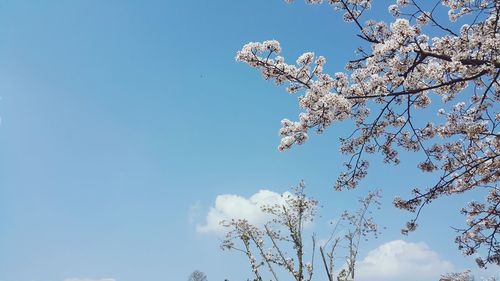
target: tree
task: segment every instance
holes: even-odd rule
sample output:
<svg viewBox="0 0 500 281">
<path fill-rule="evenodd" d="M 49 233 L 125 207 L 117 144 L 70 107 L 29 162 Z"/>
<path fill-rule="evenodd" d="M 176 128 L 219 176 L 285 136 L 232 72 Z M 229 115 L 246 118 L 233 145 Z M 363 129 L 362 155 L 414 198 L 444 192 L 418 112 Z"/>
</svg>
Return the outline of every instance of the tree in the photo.
<svg viewBox="0 0 500 281">
<path fill-rule="evenodd" d="M 277 40 L 246 44 L 236 55 L 236 59 L 260 70 L 264 78 L 275 81 L 277 85 L 286 84 L 288 93 L 303 93 L 299 98 L 299 104 L 303 111 L 297 121 L 282 120 L 280 151 L 305 142 L 311 129 L 321 133 L 335 122 L 351 119 L 355 123 L 352 134 L 340 139 L 342 153 L 348 155 L 346 170 L 340 174 L 335 185 L 335 190 L 352 189 L 367 175 L 369 165 L 364 156 L 368 154 L 381 153 L 385 163 L 399 164 L 398 152 L 402 150 L 422 153 L 423 159 L 417 166 L 421 171 L 439 173 L 434 184 L 423 188 L 412 187 L 412 196 L 406 199 L 396 198 L 393 205 L 416 214 L 401 231 L 405 234 L 416 229 L 419 215 L 425 206 L 441 196 L 459 194 L 472 190 L 484 190 L 486 199 L 482 202 L 471 202 L 461 210 L 467 221 L 466 226 L 456 229 L 458 247 L 465 255 L 482 254 L 476 261 L 481 268 L 490 263 L 500 265 L 500 244 L 497 239 L 500 229 L 500 192 L 497 184 L 500 174 L 500 146 L 498 102 L 500 98 L 500 23 L 500 2 L 493 0 L 442 0 L 437 2 L 410 0 L 398 0 L 387 8 L 394 18 L 390 23 L 366 19 L 373 1 L 367 0 L 328 0 L 328 4 L 343 13 L 344 21 L 354 24 L 361 45 L 357 51 L 358 56 L 347 63 L 345 72 L 337 72 L 332 76 L 322 72 L 327 59 L 310 52 L 304 53 L 291 65 L 280 56 L 281 46 Z M 438 118 L 429 118 L 431 100 L 439 104 Z M 321 4 L 323 0 L 305 0 L 310 4 Z"/>
<path fill-rule="evenodd" d="M 188 281 L 207 281 L 207 276 L 203 272 L 196 270 L 190 274 Z"/>
<path fill-rule="evenodd" d="M 439 281 L 475 281 L 476 279 L 471 274 L 470 270 L 466 270 L 466 271 L 455 273 L 450 273 L 442 275 Z M 481 280 L 491 281 L 495 281 L 499 280 L 495 277 L 491 277 L 486 279 L 485 278 L 481 278 Z"/>
<path fill-rule="evenodd" d="M 304 240 L 304 226 L 313 222 L 316 216 L 317 200 L 306 196 L 304 192 L 305 184 L 301 182 L 294 192 L 284 195 L 284 204 L 262 206 L 262 211 L 270 216 L 269 221 L 261 226 L 251 224 L 245 219 L 235 219 L 220 223 L 230 229 L 220 247 L 224 250 L 236 250 L 245 254 L 254 275 L 254 281 L 267 280 L 264 276 L 263 268 L 269 272 L 273 280 L 278 281 L 279 272 L 284 272 L 296 281 L 311 281 L 314 273 L 314 262 L 317 245 L 316 236 L 313 234 L 310 246 Z M 366 197 L 359 200 L 360 208 L 354 213 L 343 212 L 341 221 L 347 223 L 342 233 L 337 232 L 338 224 L 337 224 L 328 240 L 319 246 L 320 255 L 325 273 L 329 281 L 344 281 L 353 280 L 360 241 L 371 234 L 376 237 L 379 233 L 378 228 L 371 215 L 371 208 L 379 206 L 379 191 L 369 193 Z M 339 247 L 347 249 L 344 262 L 344 269 L 337 261 Z M 335 279 L 334 271 L 338 272 Z"/>
<path fill-rule="evenodd" d="M 451 273 L 442 275 L 439 281 L 474 281 L 474 277 L 472 276 L 471 275 L 469 270 L 467 270 L 467 271 L 455 273 Z"/>
</svg>

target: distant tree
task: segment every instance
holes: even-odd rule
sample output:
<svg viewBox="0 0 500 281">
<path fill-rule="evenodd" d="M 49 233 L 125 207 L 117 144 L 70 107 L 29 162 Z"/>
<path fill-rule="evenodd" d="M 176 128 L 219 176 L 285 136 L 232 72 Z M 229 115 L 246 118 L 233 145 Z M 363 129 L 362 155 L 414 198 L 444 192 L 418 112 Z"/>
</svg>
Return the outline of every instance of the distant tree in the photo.
<svg viewBox="0 0 500 281">
<path fill-rule="evenodd" d="M 416 229 L 418 217 L 424 207 L 440 197 L 461 194 L 472 190 L 485 193 L 483 202 L 469 202 L 461 211 L 466 217 L 466 225 L 457 229 L 456 243 L 463 254 L 477 256 L 476 262 L 481 268 L 490 263 L 500 265 L 500 189 L 497 184 L 500 177 L 500 0 L 439 0 L 435 1 L 397 0 L 387 8 L 393 19 L 386 21 L 375 21 L 369 15 L 372 4 L 385 5 L 379 2 L 368 0 L 306 0 L 310 5 L 326 2 L 336 10 L 342 12 L 344 21 L 354 24 L 360 44 L 356 57 L 346 63 L 345 71 L 329 75 L 323 71 L 327 59 L 310 52 L 303 53 L 295 62 L 288 62 L 280 55 L 281 47 L 277 40 L 247 43 L 237 54 L 235 58 L 261 71 L 264 78 L 286 86 L 289 94 L 302 93 L 298 100 L 302 111 L 296 121 L 282 120 L 280 151 L 305 143 L 311 130 L 321 133 L 334 123 L 349 120 L 353 127 L 352 133 L 340 139 L 342 153 L 347 154 L 346 170 L 340 174 L 335 185 L 336 190 L 355 188 L 366 175 L 369 167 L 365 154 L 381 153 L 385 163 L 398 164 L 400 151 L 421 152 L 423 157 L 417 168 L 424 172 L 437 172 L 435 183 L 424 187 L 410 186 L 412 195 L 405 199 L 398 197 L 394 200 L 395 207 L 415 213 L 402 230 L 404 234 Z M 333 28 L 331 35 L 323 32 L 324 36 L 336 35 Z M 326 25 L 314 26 L 310 29 L 319 29 Z"/>
<path fill-rule="evenodd" d="M 207 276 L 203 272 L 196 270 L 194 271 L 193 271 L 189 277 L 188 281 L 208 281 Z"/>
<path fill-rule="evenodd" d="M 474 277 L 471 275 L 470 270 L 466 270 L 466 271 L 454 273 L 443 274 L 439 280 L 440 281 L 474 281 Z"/>
<path fill-rule="evenodd" d="M 328 239 L 321 241 L 319 247 L 314 234 L 310 244 L 305 242 L 304 235 L 304 226 L 314 221 L 318 202 L 314 199 L 306 196 L 304 192 L 304 186 L 302 182 L 293 192 L 283 195 L 284 203 L 280 204 L 262 206 L 262 211 L 270 216 L 269 221 L 263 225 L 254 225 L 243 219 L 236 219 L 220 222 L 230 230 L 221 246 L 223 250 L 237 250 L 246 256 L 254 276 L 252 280 L 259 281 L 272 279 L 278 281 L 279 272 L 285 272 L 290 277 L 286 280 L 305 281 L 311 281 L 315 272 L 314 261 L 318 248 L 321 260 L 320 266 L 324 271 L 326 278 L 318 278 L 330 281 L 347 281 L 354 280 L 354 274 L 360 241 L 371 234 L 376 236 L 379 234 L 378 227 L 371 215 L 371 209 L 379 205 L 379 192 L 370 192 L 366 197 L 359 199 L 360 207 L 355 213 L 344 212 Z"/>
<path fill-rule="evenodd" d="M 471 274 L 470 270 L 466 270 L 466 271 L 454 273 L 443 274 L 439 280 L 440 281 L 473 281 L 478 280 Z M 498 281 L 498 278 L 494 276 L 487 278 L 482 278 L 479 280 L 486 281 Z"/>
</svg>

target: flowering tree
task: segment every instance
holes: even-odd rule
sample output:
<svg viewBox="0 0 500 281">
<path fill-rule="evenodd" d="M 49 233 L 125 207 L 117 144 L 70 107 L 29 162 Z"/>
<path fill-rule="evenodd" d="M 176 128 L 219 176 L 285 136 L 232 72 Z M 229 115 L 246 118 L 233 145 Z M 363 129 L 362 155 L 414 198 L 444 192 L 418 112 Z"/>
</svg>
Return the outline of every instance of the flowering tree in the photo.
<svg viewBox="0 0 500 281">
<path fill-rule="evenodd" d="M 472 281 L 476 280 L 473 275 L 472 276 L 470 270 L 466 270 L 466 271 L 455 273 L 451 273 L 443 274 L 439 280 L 440 281 Z M 481 278 L 481 280 L 490 281 L 497 281 L 499 280 L 495 277 L 491 277 L 487 279 Z"/>
<path fill-rule="evenodd" d="M 254 281 L 260 281 L 265 279 L 263 269 L 268 271 L 274 280 L 278 281 L 280 273 L 284 271 L 296 281 L 311 281 L 314 273 L 314 261 L 316 249 L 316 237 L 312 236 L 311 246 L 307 247 L 304 241 L 304 226 L 314 221 L 316 214 L 317 201 L 305 195 L 303 181 L 293 192 L 284 196 L 284 204 L 262 206 L 262 211 L 270 216 L 270 220 L 262 226 L 254 225 L 243 219 L 236 219 L 220 222 L 224 226 L 230 229 L 221 246 L 223 250 L 236 250 L 244 253 L 248 260 L 254 276 Z M 328 281 L 343 281 L 354 280 L 354 271 L 360 240 L 371 234 L 378 236 L 378 227 L 371 216 L 370 208 L 379 206 L 378 200 L 380 196 L 378 192 L 370 192 L 366 197 L 359 200 L 360 208 L 354 213 L 343 212 L 342 221 L 348 224 L 341 235 L 334 230 L 328 240 L 318 247 Z M 340 247 L 344 247 L 348 249 L 344 262 L 345 266 L 341 269 L 335 258 Z M 338 271 L 335 280 L 334 270 Z"/>
<path fill-rule="evenodd" d="M 188 281 L 206 281 L 208 280 L 206 274 L 200 271 L 196 270 L 189 275 Z"/>
<path fill-rule="evenodd" d="M 440 281 L 474 281 L 474 279 L 471 275 L 469 270 L 467 270 L 467 271 L 455 273 L 443 274 L 439 280 Z"/>
<path fill-rule="evenodd" d="M 467 225 L 458 231 L 457 244 L 464 254 L 471 255 L 483 247 L 482 256 L 476 260 L 480 268 L 489 263 L 500 264 L 500 245 L 498 241 L 500 212 L 500 195 L 497 183 L 500 175 L 500 139 L 498 131 L 500 116 L 498 111 L 500 63 L 500 2 L 493 0 L 442 0 L 427 8 L 430 1 L 398 0 L 387 8 L 395 19 L 389 23 L 367 19 L 372 0 L 328 0 L 328 4 L 343 13 L 344 20 L 355 25 L 361 42 L 357 57 L 346 63 L 346 71 L 330 75 L 323 72 L 326 59 L 311 52 L 304 53 L 291 65 L 280 56 L 281 46 L 277 40 L 246 44 L 236 55 L 236 59 L 260 70 L 264 78 L 275 81 L 277 85 L 287 85 L 286 90 L 292 94 L 300 92 L 299 104 L 303 111 L 297 121 L 283 120 L 280 134 L 282 138 L 279 147 L 281 151 L 305 142 L 311 129 L 321 133 L 334 122 L 352 119 L 355 125 L 352 135 L 340 139 L 342 153 L 349 155 L 345 171 L 341 173 L 335 184 L 337 190 L 355 188 L 367 173 L 368 165 L 364 154 L 381 153 L 386 163 L 399 164 L 398 150 L 422 152 L 423 158 L 417 168 L 425 172 L 439 172 L 440 176 L 434 184 L 424 188 L 412 187 L 412 197 L 405 199 L 397 197 L 394 201 L 395 207 L 416 213 L 403 230 L 405 234 L 416 228 L 419 214 L 424 206 L 441 196 L 458 194 L 475 189 L 484 189 L 487 193 L 485 202 L 472 202 L 461 210 L 467 217 Z M 437 110 L 438 118 L 414 118 L 423 110 L 428 109 L 432 99 L 443 108 Z M 321 4 L 323 0 L 305 0 L 310 4 Z M 447 17 L 439 16 L 447 11 Z"/>
</svg>

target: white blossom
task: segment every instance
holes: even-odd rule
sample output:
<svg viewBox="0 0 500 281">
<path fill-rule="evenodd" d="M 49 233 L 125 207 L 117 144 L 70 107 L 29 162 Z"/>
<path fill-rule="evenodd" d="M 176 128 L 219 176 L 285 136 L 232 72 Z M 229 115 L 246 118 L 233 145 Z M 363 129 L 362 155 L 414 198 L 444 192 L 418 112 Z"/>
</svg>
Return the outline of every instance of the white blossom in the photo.
<svg viewBox="0 0 500 281">
<path fill-rule="evenodd" d="M 498 104 L 500 97 L 500 11 L 497 0 L 441 0 L 443 7 L 430 12 L 422 9 L 419 1 L 398 0 L 386 10 L 396 18 L 391 22 L 378 22 L 364 18 L 370 12 L 371 0 L 329 0 L 328 4 L 342 13 L 345 21 L 353 23 L 365 45 L 357 51 L 359 56 L 346 64 L 346 71 L 338 72 L 331 76 L 323 72 L 326 59 L 308 51 L 297 59 L 295 64 L 289 64 L 279 55 L 281 48 L 276 40 L 247 44 L 236 54 L 236 59 L 260 70 L 265 79 L 272 80 L 278 85 L 286 84 L 286 91 L 300 95 L 298 99 L 301 110 L 297 121 L 284 119 L 280 130 L 281 142 L 278 149 L 282 151 L 306 142 L 312 129 L 320 134 L 334 123 L 349 119 L 353 121 L 355 128 L 353 133 L 340 139 L 342 153 L 349 155 L 345 171 L 341 173 L 335 184 L 336 189 L 353 188 L 367 175 L 369 165 L 362 153 L 382 153 L 384 163 L 399 164 L 400 150 L 420 152 L 423 158 L 417 166 L 422 172 L 441 172 L 436 183 L 423 189 L 413 188 L 412 197 L 406 200 L 399 198 L 394 201 L 396 207 L 413 212 L 442 196 L 463 193 L 481 187 L 487 194 L 485 202 L 472 204 L 463 210 L 469 226 L 460 231 L 456 241 L 465 255 L 476 254 L 481 247 L 487 248 L 477 262 L 481 267 L 489 263 L 500 264 L 500 251 L 497 227 L 500 221 L 498 187 L 500 163 L 500 116 Z M 403 231 L 412 231 L 417 227 L 416 216 Z M 438 119 L 432 121 L 415 118 L 416 113 Z M 310 4 L 321 4 L 322 1 L 305 1 Z"/>
</svg>

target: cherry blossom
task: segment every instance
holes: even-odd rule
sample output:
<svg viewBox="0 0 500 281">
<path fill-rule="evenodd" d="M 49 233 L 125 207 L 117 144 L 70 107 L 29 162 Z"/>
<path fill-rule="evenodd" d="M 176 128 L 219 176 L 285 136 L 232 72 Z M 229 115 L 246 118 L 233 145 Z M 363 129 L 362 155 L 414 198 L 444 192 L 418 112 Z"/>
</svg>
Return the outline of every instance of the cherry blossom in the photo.
<svg viewBox="0 0 500 281">
<path fill-rule="evenodd" d="M 370 20 L 368 16 L 372 4 L 371 0 L 305 0 L 309 4 L 328 4 L 341 13 L 345 21 L 354 24 L 362 41 L 357 57 L 346 63 L 345 71 L 330 75 L 323 72 L 326 59 L 311 52 L 304 53 L 292 64 L 280 56 L 281 46 L 277 40 L 247 43 L 236 55 L 236 59 L 261 71 L 263 78 L 285 86 L 288 93 L 300 95 L 298 99 L 302 111 L 296 120 L 283 119 L 280 131 L 281 142 L 277 148 L 282 151 L 307 142 L 311 129 L 320 134 L 335 123 L 350 119 L 354 121 L 355 127 L 349 136 L 340 138 L 341 152 L 347 155 L 346 170 L 340 174 L 335 184 L 335 190 L 355 188 L 368 172 L 369 164 L 364 154 L 381 153 L 385 163 L 398 164 L 400 150 L 420 152 L 423 157 L 417 168 L 424 172 L 440 173 L 434 185 L 412 188 L 412 196 L 406 199 L 398 197 L 394 200 L 395 207 L 416 213 L 402 231 L 407 233 L 416 229 L 418 216 L 425 206 L 441 196 L 459 194 L 475 189 L 485 191 L 485 202 L 472 202 L 462 210 L 467 219 L 467 227 L 455 229 L 459 235 L 456 240 L 464 255 L 481 255 L 476 261 L 482 268 L 489 263 L 500 265 L 500 245 L 498 241 L 500 212 L 499 207 L 500 147 L 498 102 L 500 98 L 500 2 L 492 0 L 441 0 L 431 9 L 426 10 L 418 0 L 397 0 L 386 9 L 395 18 L 390 22 Z M 436 103 L 441 109 L 433 113 L 430 108 L 431 103 Z M 431 116 L 426 119 L 419 116 Z"/>
</svg>

